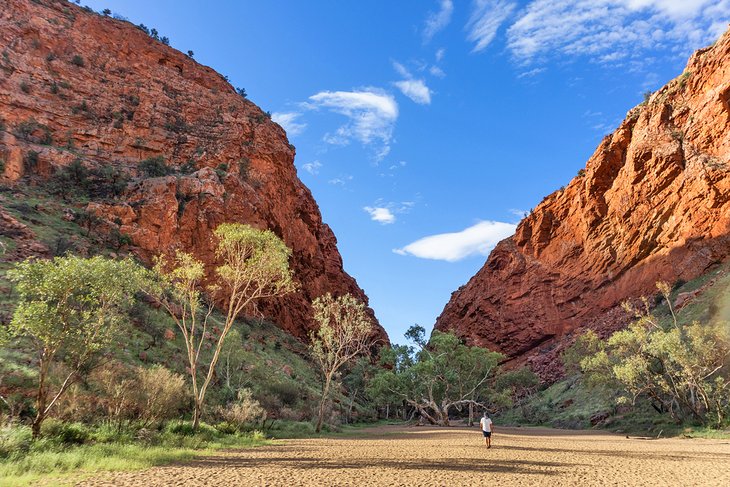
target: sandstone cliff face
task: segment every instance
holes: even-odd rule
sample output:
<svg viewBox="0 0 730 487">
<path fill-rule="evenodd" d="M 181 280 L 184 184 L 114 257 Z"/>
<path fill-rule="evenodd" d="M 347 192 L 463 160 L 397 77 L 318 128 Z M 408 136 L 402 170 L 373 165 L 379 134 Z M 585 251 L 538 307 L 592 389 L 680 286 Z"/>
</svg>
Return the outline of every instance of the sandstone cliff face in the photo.
<svg viewBox="0 0 730 487">
<path fill-rule="evenodd" d="M 305 338 L 312 324 L 310 300 L 328 291 L 337 294 L 348 292 L 367 302 L 367 298 L 354 279 L 344 272 L 335 236 L 323 221 L 310 191 L 299 181 L 293 164 L 294 150 L 281 127 L 253 103 L 241 97 L 221 75 L 147 35 L 132 24 L 91 13 L 62 0 L 3 0 L 0 12 L 0 122 L 0 157 L 5 166 L 2 183 L 20 185 L 47 177 L 78 158 L 87 168 L 113 168 L 131 181 L 119 198 L 93 200 L 86 209 L 102 218 L 100 231 L 116 230 L 131 237 L 133 250 L 144 259 L 177 247 L 189 251 L 210 264 L 214 260 L 211 231 L 222 222 L 243 222 L 275 231 L 293 250 L 292 264 L 302 291 L 265 304 L 260 311 L 296 337 Z M 139 167 L 140 161 L 161 156 L 176 174 L 162 177 L 145 177 Z M 381 327 L 377 334 L 387 340 Z"/>
<path fill-rule="evenodd" d="M 561 373 L 556 351 L 577 328 L 593 328 L 605 334 L 625 324 L 626 316 L 616 308 L 624 299 L 656 293 L 655 281 L 691 280 L 730 256 L 730 33 L 726 33 L 715 45 L 693 54 L 683 74 L 652 95 L 649 101 L 631 110 L 623 124 L 600 144 L 583 171 L 563 189 L 550 195 L 519 224 L 515 235 L 501 242 L 492 252 L 483 268 L 464 286 L 454 293 L 437 321 L 436 329 L 454 331 L 471 343 L 497 350 L 518 362 L 528 361 L 548 380 Z"/>
</svg>

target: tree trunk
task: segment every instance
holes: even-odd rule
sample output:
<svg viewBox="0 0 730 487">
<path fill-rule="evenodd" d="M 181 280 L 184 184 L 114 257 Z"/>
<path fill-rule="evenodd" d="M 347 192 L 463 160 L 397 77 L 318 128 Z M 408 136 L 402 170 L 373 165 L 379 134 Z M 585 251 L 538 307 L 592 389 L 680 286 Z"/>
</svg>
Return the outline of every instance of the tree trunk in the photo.
<svg viewBox="0 0 730 487">
<path fill-rule="evenodd" d="M 324 411 L 331 381 L 331 377 L 327 376 L 324 383 L 323 388 L 322 396 L 319 408 L 317 424 L 316 423 L 315 433 L 320 433 L 323 423 L 324 415 Z"/>
<path fill-rule="evenodd" d="M 474 421 L 473 418 L 473 404 L 471 403 L 469 403 L 469 414 L 468 425 L 469 427 L 473 426 Z"/>
<path fill-rule="evenodd" d="M 390 419 L 389 418 L 389 404 L 387 404 L 386 407 L 386 420 Z"/>
<path fill-rule="evenodd" d="M 194 432 L 199 428 L 199 426 L 202 414 L 202 403 L 196 398 L 194 406 L 193 422 L 192 426 Z"/>
<path fill-rule="evenodd" d="M 45 419 L 41 412 L 38 412 L 32 424 L 32 437 L 34 440 L 39 438 L 40 437 L 41 427 L 43 420 Z"/>
</svg>

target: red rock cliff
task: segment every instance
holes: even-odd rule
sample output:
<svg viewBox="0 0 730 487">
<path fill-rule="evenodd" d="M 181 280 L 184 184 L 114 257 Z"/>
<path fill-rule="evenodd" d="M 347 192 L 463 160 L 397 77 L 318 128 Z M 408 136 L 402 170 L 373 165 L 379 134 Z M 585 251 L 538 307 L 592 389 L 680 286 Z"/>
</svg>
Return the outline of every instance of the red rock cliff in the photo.
<svg viewBox="0 0 730 487">
<path fill-rule="evenodd" d="M 335 236 L 323 221 L 311 193 L 299 180 L 293 163 L 294 151 L 281 127 L 253 103 L 241 97 L 221 75 L 151 37 L 132 24 L 91 13 L 62 0 L 3 0 L 0 12 L 0 114 L 5 130 L 0 132 L 0 159 L 5 160 L 4 183 L 25 184 L 29 178 L 43 178 L 78 158 L 88 167 L 112 167 L 133 178 L 120 199 L 92 201 L 87 209 L 103 218 L 102 227 L 113 228 L 131 237 L 134 250 L 146 261 L 159 252 L 179 246 L 208 262 L 213 262 L 211 232 L 221 222 L 243 222 L 275 231 L 293 250 L 292 264 L 302 291 L 264 305 L 263 314 L 294 335 L 303 339 L 312 325 L 310 300 L 328 291 L 338 294 L 348 292 L 367 302 L 367 298 L 354 279 L 344 272 Z M 137 166 L 142 160 L 161 156 L 178 174 L 164 177 L 145 177 Z M 28 176 L 27 154 L 35 150 L 39 155 Z M 387 340 L 381 327 L 378 335 Z"/>
<path fill-rule="evenodd" d="M 455 292 L 437 321 L 436 329 L 453 331 L 470 342 L 499 351 L 518 362 L 527 360 L 546 378 L 555 378 L 560 372 L 555 350 L 574 329 L 589 327 L 607 333 L 626 322 L 615 307 L 627 298 L 656 293 L 656 280 L 672 281 L 693 279 L 730 255 L 730 33 L 726 33 L 716 44 L 693 54 L 683 74 L 652 95 L 648 102 L 633 109 L 614 133 L 604 139 L 587 163 L 586 168 L 563 189 L 550 195 L 519 224 L 515 234 L 495 247 L 483 268 L 464 286 Z"/>
</svg>

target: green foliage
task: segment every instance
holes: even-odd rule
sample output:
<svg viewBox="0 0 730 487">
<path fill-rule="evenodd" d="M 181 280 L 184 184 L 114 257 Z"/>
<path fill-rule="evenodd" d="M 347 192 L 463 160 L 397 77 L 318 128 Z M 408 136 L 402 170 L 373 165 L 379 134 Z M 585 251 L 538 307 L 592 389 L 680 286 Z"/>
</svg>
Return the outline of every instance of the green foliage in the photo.
<svg viewBox="0 0 730 487">
<path fill-rule="evenodd" d="M 166 164 L 163 156 L 155 156 L 141 161 L 138 166 L 139 170 L 147 177 L 152 177 L 150 178 L 167 176 L 173 173 L 173 169 Z"/>
<path fill-rule="evenodd" d="M 192 59 L 193 57 L 194 59 L 194 51 L 190 50 L 188 50 L 186 54 L 187 54 L 188 57 Z"/>
<path fill-rule="evenodd" d="M 169 261 L 162 256 L 158 257 L 148 292 L 156 298 L 169 313 L 183 337 L 187 355 L 187 365 L 191 378 L 194 407 L 193 422 L 195 426 L 199 423 L 207 390 L 212 380 L 227 337 L 237 317 L 247 308 L 263 297 L 281 296 L 293 290 L 292 272 L 287 265 L 291 251 L 272 231 L 258 230 L 248 225 L 236 224 L 222 224 L 213 232 L 217 241 L 216 256 L 222 264 L 215 269 L 219 284 L 208 288 L 210 295 L 227 304 L 225 320 L 222 326 L 210 331 L 212 304 L 203 302 L 203 295 L 200 290 L 200 282 L 205 274 L 204 264 L 185 252 L 177 252 L 173 260 Z M 215 344 L 208 344 L 214 350 L 207 366 L 202 366 L 200 351 L 213 332 L 216 336 Z M 203 377 L 198 377 L 199 373 L 208 370 Z"/>
<path fill-rule="evenodd" d="M 99 256 L 88 259 L 70 256 L 55 258 L 51 260 L 27 260 L 17 264 L 6 273 L 15 286 L 19 299 L 8 329 L 12 336 L 29 338 L 40 357 L 39 384 L 36 400 L 36 418 L 34 422 L 34 435 L 39 435 L 41 424 L 56 402 L 73 382 L 92 366 L 97 356 L 112 343 L 123 321 L 124 311 L 133 301 L 136 290 L 140 288 L 142 275 L 139 267 L 130 260 L 114 261 Z M 59 357 L 63 356 L 66 365 L 71 371 L 54 394 L 46 382 L 50 369 Z"/>
<path fill-rule="evenodd" d="M 53 140 L 52 134 L 49 127 L 36 121 L 34 118 L 30 118 L 17 125 L 14 132 L 17 137 L 28 142 L 44 145 L 48 145 L 52 144 Z"/>
<path fill-rule="evenodd" d="M 236 91 L 241 97 L 245 99 L 247 98 L 247 94 L 245 88 L 239 87 L 238 88 L 237 86 Z"/>
<path fill-rule="evenodd" d="M 223 180 L 226 176 L 229 168 L 228 164 L 222 163 L 220 164 L 219 164 L 215 170 L 216 173 L 219 178 L 219 179 Z"/>
<path fill-rule="evenodd" d="M 310 349 L 312 355 L 319 367 L 323 378 L 323 385 L 322 394 L 317 421 L 316 431 L 320 432 L 324 419 L 325 407 L 331 385 L 336 373 L 346 364 L 361 355 L 367 354 L 374 344 L 372 336 L 372 321 L 365 311 L 365 305 L 350 294 L 346 294 L 335 298 L 329 293 L 315 299 L 312 304 L 314 311 L 314 317 L 318 324 L 318 329 L 310 334 L 311 345 Z"/>
<path fill-rule="evenodd" d="M 44 438 L 57 441 L 62 444 L 67 445 L 82 444 L 89 440 L 90 436 L 90 431 L 88 427 L 81 423 L 67 423 L 62 421 L 50 419 L 44 423 L 42 429 L 42 434 Z"/>
<path fill-rule="evenodd" d="M 85 61 L 82 56 L 81 56 L 77 54 L 73 56 L 70 63 L 78 67 L 85 67 Z"/>
<path fill-rule="evenodd" d="M 377 374 L 370 385 L 369 392 L 375 400 L 393 403 L 404 401 L 432 424 L 448 425 L 450 410 L 455 409 L 459 410 L 468 405 L 489 408 L 495 408 L 504 402 L 503 396 L 498 396 L 492 386 L 497 366 L 503 355 L 478 347 L 469 347 L 453 334 L 434 331 L 430 340 L 426 344 L 424 329 L 418 325 L 413 325 L 405 335 L 421 348 L 397 345 L 382 353 L 381 360 L 391 369 L 386 369 Z"/>
<path fill-rule="evenodd" d="M 579 364 L 589 383 L 620 388 L 622 394 L 618 399 L 618 403 L 635 407 L 638 401 L 648 401 L 657 412 L 670 415 L 676 421 L 692 420 L 699 424 L 720 427 L 726 423 L 730 412 L 730 366 L 728 362 L 730 355 L 730 342 L 726 326 L 694 323 L 681 325 L 671 305 L 669 284 L 657 283 L 658 288 L 665 299 L 672 318 L 668 324 L 663 324 L 649 310 L 648 300 L 644 299 L 641 306 L 626 304 L 625 308 L 635 316 L 636 320 L 626 329 L 615 333 L 604 343 L 589 337 L 584 342 L 589 343 Z"/>
<path fill-rule="evenodd" d="M 30 428 L 26 426 L 13 426 L 8 424 L 0 427 L 0 459 L 8 458 L 12 455 L 27 453 L 30 449 L 32 442 L 32 433 Z"/>
<path fill-rule="evenodd" d="M 34 172 L 37 167 L 39 160 L 39 153 L 30 149 L 24 158 L 24 169 L 26 173 L 30 173 Z"/>
<path fill-rule="evenodd" d="M 24 80 L 23 82 L 22 80 L 19 86 L 22 92 L 26 94 L 29 94 L 31 91 L 31 86 L 28 82 Z"/>
</svg>

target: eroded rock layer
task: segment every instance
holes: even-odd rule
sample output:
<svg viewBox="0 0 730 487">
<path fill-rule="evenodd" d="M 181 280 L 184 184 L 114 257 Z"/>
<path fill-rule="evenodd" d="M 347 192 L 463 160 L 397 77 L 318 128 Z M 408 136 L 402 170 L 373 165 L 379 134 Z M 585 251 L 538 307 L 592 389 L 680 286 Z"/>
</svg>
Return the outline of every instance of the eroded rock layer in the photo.
<svg viewBox="0 0 730 487">
<path fill-rule="evenodd" d="M 101 197 L 91 200 L 86 211 L 101 218 L 98 231 L 116 231 L 131 238 L 132 249 L 147 261 L 155 254 L 181 247 L 209 263 L 214 261 L 211 231 L 222 222 L 243 222 L 275 231 L 293 250 L 292 265 L 301 288 L 297 294 L 265 303 L 261 312 L 297 337 L 304 338 L 312 326 L 310 300 L 328 291 L 337 294 L 348 292 L 367 302 L 367 298 L 353 278 L 344 272 L 334 233 L 323 221 L 311 193 L 299 180 L 293 163 L 295 152 L 282 128 L 271 121 L 269 115 L 243 97 L 220 74 L 156 40 L 133 24 L 89 12 L 63 0 L 3 0 L 0 14 L 0 160 L 4 161 L 3 183 L 20 185 L 48 178 L 78 159 L 87 168 L 105 169 L 130 181 L 115 198 Z M 149 172 L 161 168 L 174 174 L 151 177 Z M 140 163 L 146 160 L 148 171 L 141 171 Z"/>
<path fill-rule="evenodd" d="M 660 279 L 672 283 L 697 277 L 730 255 L 730 34 L 726 34 L 711 47 L 695 52 L 683 73 L 627 114 L 627 118 L 612 135 L 605 137 L 585 167 L 565 188 L 546 197 L 519 225 L 514 235 L 498 244 L 481 270 L 453 295 L 435 324 L 438 330 L 452 330 L 472 343 L 497 350 L 517 362 L 529 361 L 548 380 L 561 374 L 556 352 L 578 328 L 593 328 L 604 334 L 621 327 L 627 320 L 616 306 L 628 298 L 656 293 L 655 283 Z"/>
</svg>

